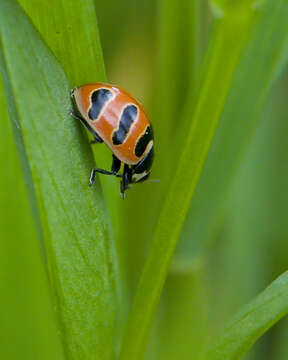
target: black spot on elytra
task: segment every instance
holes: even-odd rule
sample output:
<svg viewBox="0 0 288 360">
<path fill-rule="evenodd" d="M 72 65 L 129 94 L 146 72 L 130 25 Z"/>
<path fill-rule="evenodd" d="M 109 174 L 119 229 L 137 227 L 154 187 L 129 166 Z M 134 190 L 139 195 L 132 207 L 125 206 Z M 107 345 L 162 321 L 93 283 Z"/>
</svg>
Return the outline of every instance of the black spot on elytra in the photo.
<svg viewBox="0 0 288 360">
<path fill-rule="evenodd" d="M 113 95 L 112 91 L 102 88 L 97 90 L 96 90 L 92 93 L 91 100 L 92 104 L 89 110 L 88 115 L 91 120 L 96 120 L 100 114 L 101 110 L 105 104 Z"/>
<path fill-rule="evenodd" d="M 114 145 L 119 145 L 123 143 L 131 126 L 136 119 L 138 110 L 136 106 L 134 105 L 127 105 L 123 111 L 121 117 L 119 124 L 118 130 L 114 131 L 112 139 Z"/>
<path fill-rule="evenodd" d="M 153 145 L 147 154 L 146 154 L 144 158 L 140 160 L 138 164 L 132 166 L 133 172 L 137 174 L 141 174 L 146 171 L 147 172 L 151 169 L 154 157 L 154 147 Z"/>
<path fill-rule="evenodd" d="M 141 157 L 145 151 L 149 142 L 153 139 L 153 131 L 151 126 L 147 126 L 147 127 L 144 134 L 143 134 L 137 142 L 135 149 L 135 154 L 137 157 Z"/>
</svg>

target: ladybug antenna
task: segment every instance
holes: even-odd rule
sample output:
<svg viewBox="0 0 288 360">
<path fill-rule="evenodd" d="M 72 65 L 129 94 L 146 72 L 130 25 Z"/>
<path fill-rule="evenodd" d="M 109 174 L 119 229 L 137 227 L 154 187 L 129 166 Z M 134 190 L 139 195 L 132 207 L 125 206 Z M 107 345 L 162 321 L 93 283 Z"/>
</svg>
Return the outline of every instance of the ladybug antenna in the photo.
<svg viewBox="0 0 288 360">
<path fill-rule="evenodd" d="M 160 183 L 160 179 L 149 179 L 144 182 Z"/>
</svg>

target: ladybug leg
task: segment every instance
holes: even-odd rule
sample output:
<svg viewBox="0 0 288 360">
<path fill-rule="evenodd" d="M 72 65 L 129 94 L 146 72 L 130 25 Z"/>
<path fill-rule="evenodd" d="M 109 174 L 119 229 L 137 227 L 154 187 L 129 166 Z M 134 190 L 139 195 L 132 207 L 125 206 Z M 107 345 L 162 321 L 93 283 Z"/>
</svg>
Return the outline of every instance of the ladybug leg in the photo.
<svg viewBox="0 0 288 360">
<path fill-rule="evenodd" d="M 90 144 L 103 143 L 103 140 L 94 132 L 93 131 L 94 140 L 90 141 Z"/>
<path fill-rule="evenodd" d="M 104 169 L 99 168 L 96 168 L 92 169 L 89 181 L 89 186 L 91 186 L 95 183 L 96 173 L 98 173 L 106 175 L 112 175 L 118 177 L 122 177 L 122 175 L 117 174 L 111 171 L 108 171 Z"/>
<path fill-rule="evenodd" d="M 118 173 L 120 169 L 121 165 L 121 161 L 113 154 L 113 159 L 111 172 L 100 168 L 96 168 L 92 169 L 89 182 L 89 186 L 91 186 L 94 184 L 96 176 L 96 173 L 100 173 L 106 175 L 113 175 L 117 177 L 121 177 L 122 179 L 122 175 L 119 175 Z"/>
<path fill-rule="evenodd" d="M 123 199 L 125 198 L 125 190 L 128 189 L 129 184 L 132 182 L 132 171 L 129 167 L 129 165 L 125 164 L 124 165 L 124 169 L 121 182 L 120 183 L 120 193 Z"/>
<path fill-rule="evenodd" d="M 112 157 L 113 161 L 112 162 L 111 172 L 115 174 L 117 174 L 119 171 L 121 166 L 121 162 L 113 153 Z"/>
<path fill-rule="evenodd" d="M 112 156 L 113 160 L 111 170 L 112 171 L 108 171 L 100 168 L 96 168 L 92 169 L 89 182 L 89 186 L 91 186 L 93 185 L 95 181 L 96 173 L 100 173 L 106 175 L 113 175 L 117 177 L 122 177 L 122 175 L 118 175 L 121 165 L 121 161 L 113 154 Z"/>
<path fill-rule="evenodd" d="M 107 175 L 113 175 L 117 177 L 122 177 L 122 175 L 118 175 L 121 165 L 121 162 L 113 153 L 112 157 L 113 159 L 111 171 L 109 171 L 99 168 L 94 168 L 91 173 L 90 177 L 89 186 L 91 186 L 93 185 L 95 181 L 96 173 L 99 173 Z"/>
<path fill-rule="evenodd" d="M 94 139 L 94 140 L 91 141 L 91 144 L 100 143 L 104 142 L 103 141 L 95 131 L 93 131 L 85 119 L 78 115 L 75 111 L 71 110 L 70 113 L 71 116 L 76 119 L 81 121 L 81 122 L 88 131 L 93 135 Z"/>
</svg>

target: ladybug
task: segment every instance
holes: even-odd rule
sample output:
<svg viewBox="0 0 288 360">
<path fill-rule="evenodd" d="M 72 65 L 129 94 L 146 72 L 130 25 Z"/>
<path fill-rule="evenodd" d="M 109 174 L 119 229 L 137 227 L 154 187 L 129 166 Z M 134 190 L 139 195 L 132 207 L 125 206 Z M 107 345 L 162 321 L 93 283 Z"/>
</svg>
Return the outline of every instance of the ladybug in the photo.
<svg viewBox="0 0 288 360">
<path fill-rule="evenodd" d="M 98 168 L 94 168 L 91 173 L 89 185 L 92 186 L 95 181 L 96 173 L 121 177 L 120 188 L 120 192 L 123 199 L 125 195 L 125 191 L 129 186 L 129 184 L 142 182 L 148 179 L 152 165 L 154 153 L 153 142 L 153 132 L 152 127 L 143 107 L 140 103 L 125 90 L 117 86 L 111 85 L 104 83 L 90 83 L 71 89 L 71 95 L 77 107 L 79 114 L 72 110 L 71 115 L 80 121 L 93 136 L 94 140 L 90 143 L 100 143 L 105 142 L 107 146 L 111 149 L 113 158 L 111 171 Z M 119 174 L 122 162 L 124 164 L 123 173 Z"/>
</svg>

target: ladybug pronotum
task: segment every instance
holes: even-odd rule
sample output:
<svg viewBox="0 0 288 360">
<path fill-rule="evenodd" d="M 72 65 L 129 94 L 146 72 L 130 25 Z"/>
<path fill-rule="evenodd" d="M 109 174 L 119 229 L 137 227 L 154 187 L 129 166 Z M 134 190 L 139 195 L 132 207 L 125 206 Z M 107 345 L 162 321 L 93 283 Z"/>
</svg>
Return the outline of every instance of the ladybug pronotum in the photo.
<svg viewBox="0 0 288 360">
<path fill-rule="evenodd" d="M 124 198 L 125 191 L 131 183 L 136 183 L 144 181 L 149 177 L 154 155 L 153 140 L 153 131 L 149 120 L 142 105 L 138 102 L 125 90 L 116 86 L 103 83 L 90 83 L 75 88 L 71 90 L 71 95 L 74 100 L 78 110 L 79 114 L 72 110 L 71 115 L 80 121 L 94 137 L 93 143 L 100 143 L 105 142 L 107 146 L 111 149 L 113 158 L 111 171 L 98 168 L 93 169 L 91 173 L 89 186 L 94 184 L 96 172 L 103 174 L 121 177 L 120 188 L 121 196 Z M 123 174 L 119 174 L 122 161 L 124 163 Z"/>
</svg>

